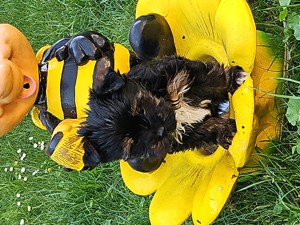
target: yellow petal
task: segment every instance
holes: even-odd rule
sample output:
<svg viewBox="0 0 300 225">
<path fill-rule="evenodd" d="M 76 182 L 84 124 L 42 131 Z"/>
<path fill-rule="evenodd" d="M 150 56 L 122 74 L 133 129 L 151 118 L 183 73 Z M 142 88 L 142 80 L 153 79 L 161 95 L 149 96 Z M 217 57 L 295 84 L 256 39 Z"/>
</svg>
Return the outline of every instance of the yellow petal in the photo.
<svg viewBox="0 0 300 225">
<path fill-rule="evenodd" d="M 222 159 L 215 167 L 211 174 L 208 174 L 206 178 L 201 182 L 198 190 L 195 196 L 193 203 L 193 208 L 192 215 L 194 224 L 205 225 L 209 225 L 214 221 L 221 211 L 229 196 L 232 191 L 235 184 L 238 176 L 238 172 L 234 162 L 230 154 L 228 152 Z"/>
<path fill-rule="evenodd" d="M 155 0 L 140 0 L 137 5 L 136 12 L 136 17 L 152 13 L 156 13 L 164 16 L 168 23 L 173 34 L 176 50 L 178 55 L 182 55 L 191 59 L 199 59 L 205 61 L 215 59 L 221 63 L 241 66 L 248 72 L 252 71 L 255 54 L 256 39 L 255 26 L 252 14 L 246 1 L 244 0 L 190 0 L 186 1 L 174 0 L 165 1 Z"/>
<path fill-rule="evenodd" d="M 134 193 L 140 195 L 148 195 L 156 191 L 158 188 L 172 172 L 173 167 L 172 166 L 176 161 L 176 157 L 173 157 L 173 155 L 167 155 L 165 159 L 165 163 L 162 164 L 156 171 L 149 173 L 145 173 L 134 170 L 128 163 L 124 161 L 120 161 L 120 166 L 122 177 L 123 180 L 126 186 Z"/>
<path fill-rule="evenodd" d="M 223 46 L 209 39 L 203 38 L 199 38 L 197 43 L 195 43 L 193 48 L 189 48 L 191 49 L 189 51 L 185 53 L 187 58 L 194 60 L 200 60 L 205 62 L 207 61 L 214 60 L 214 59 L 221 63 L 225 65 L 229 65 L 228 58 Z"/>
<path fill-rule="evenodd" d="M 182 160 L 185 159 L 184 165 L 188 162 L 193 165 L 200 167 L 211 169 L 214 165 L 218 163 L 226 152 L 222 147 L 219 147 L 214 154 L 210 155 L 205 155 L 201 154 L 196 151 L 187 150 L 187 151 L 169 155 L 166 156 L 165 161 L 157 170 L 151 173 L 145 173 L 139 172 L 131 168 L 127 162 L 123 161 L 120 162 L 120 167 L 123 181 L 128 188 L 134 193 L 140 195 L 148 195 L 156 191 L 162 184 L 170 175 L 175 167 L 182 163 Z"/>
<path fill-rule="evenodd" d="M 276 102 L 274 96 L 268 94 L 276 93 L 280 87 L 278 87 L 278 81 L 275 77 L 281 77 L 283 69 L 283 62 L 282 58 L 283 54 L 278 56 L 275 53 L 276 46 L 273 46 L 271 41 L 272 39 L 271 35 L 257 30 L 257 48 L 254 68 L 251 76 L 253 80 L 253 84 L 256 89 L 255 94 L 255 106 L 256 130 L 252 135 L 256 137 L 255 145 L 260 149 L 265 152 L 269 151 L 270 141 L 271 140 L 278 137 L 280 129 L 280 110 L 276 106 Z M 252 173 L 258 170 L 258 157 L 253 146 L 253 151 L 250 158 L 245 166 L 241 171 L 243 173 Z"/>
<path fill-rule="evenodd" d="M 176 1 L 168 0 L 163 1 L 157 0 L 142 0 L 138 1 L 136 8 L 136 17 L 138 17 L 142 15 L 146 15 L 150 13 L 156 13 L 161 15 L 165 17 L 166 16 L 167 16 L 170 10 L 170 5 Z"/>
<path fill-rule="evenodd" d="M 154 0 L 139 0 L 136 11 L 136 17 L 137 17 L 151 13 L 157 13 L 165 17 L 170 27 L 173 34 L 176 49 L 178 55 L 182 55 L 192 59 L 198 59 L 207 60 L 213 58 L 215 58 L 223 62 L 223 60 L 227 61 L 226 54 L 222 45 L 221 40 L 216 34 L 214 27 L 213 29 L 214 24 L 213 20 L 216 11 L 219 4 L 220 0 L 216 0 L 206 1 L 207 0 L 187 1 L 172 0 L 166 1 Z"/>
<path fill-rule="evenodd" d="M 252 76 L 255 88 L 257 88 L 255 96 L 255 113 L 258 118 L 259 122 L 259 135 L 257 139 L 256 144 L 260 149 L 264 149 L 268 143 L 266 137 L 272 139 L 273 139 L 277 136 L 280 129 L 280 125 L 277 121 L 281 118 L 278 115 L 279 111 L 275 106 L 275 100 L 273 96 L 266 94 L 266 92 L 271 94 L 277 92 L 278 86 L 278 80 L 276 80 L 276 77 L 281 77 L 283 69 L 283 64 L 281 56 L 276 56 L 273 50 L 275 47 L 271 45 L 270 35 L 262 32 L 257 32 L 257 54 L 255 60 L 255 67 L 251 76 Z"/>
<path fill-rule="evenodd" d="M 237 167 L 242 167 L 247 160 L 252 150 L 253 146 L 253 141 L 256 139 L 251 139 L 252 129 L 253 129 L 254 111 L 254 95 L 252 79 L 248 76 L 246 80 L 242 86 L 235 92 L 232 98 L 232 102 L 237 129 L 237 132 L 232 142 L 232 144 L 229 148 L 229 152 L 230 152 L 234 160 Z"/>
<path fill-rule="evenodd" d="M 166 223 L 169 225 L 175 225 L 183 223 L 189 216 L 193 207 L 193 200 L 199 186 L 203 184 L 204 178 L 209 177 L 215 166 L 222 158 L 224 154 L 223 149 L 219 149 L 214 157 L 212 156 L 208 157 L 208 159 L 212 164 L 203 167 L 203 155 L 201 155 L 195 151 L 188 151 L 175 154 L 170 157 L 176 162 L 176 166 L 174 165 L 170 174 L 160 186 L 156 192 L 150 205 L 149 213 L 150 219 L 152 225 L 165 225 Z"/>
<path fill-rule="evenodd" d="M 249 6 L 245 0 L 222 0 L 219 5 L 215 17 L 215 28 L 219 36 L 221 37 L 230 65 L 237 65 L 241 66 L 244 70 L 250 73 L 252 71 L 254 64 L 255 53 L 256 47 L 256 27 L 253 18 L 252 13 Z"/>
</svg>

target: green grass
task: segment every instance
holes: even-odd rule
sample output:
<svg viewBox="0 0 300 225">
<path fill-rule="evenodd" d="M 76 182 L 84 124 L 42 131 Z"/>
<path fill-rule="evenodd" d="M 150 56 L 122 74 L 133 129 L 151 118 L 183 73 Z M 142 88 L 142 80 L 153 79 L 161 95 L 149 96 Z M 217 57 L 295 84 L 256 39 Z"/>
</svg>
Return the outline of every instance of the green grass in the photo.
<svg viewBox="0 0 300 225">
<path fill-rule="evenodd" d="M 15 130 L 0 139 L 0 222 L 4 225 L 20 224 L 21 219 L 25 219 L 25 224 L 32 224 L 59 225 L 72 224 L 85 225 L 89 224 L 102 225 L 116 224 L 137 225 L 149 225 L 148 210 L 151 196 L 142 197 L 132 194 L 123 184 L 119 170 L 118 163 L 113 163 L 102 165 L 91 171 L 77 172 L 66 172 L 49 159 L 41 149 L 41 142 L 47 143 L 50 134 L 35 127 L 28 116 Z M 275 154 L 269 155 L 262 155 L 266 159 L 260 163 L 263 169 L 261 174 L 243 182 L 239 182 L 223 211 L 214 224 L 300 224 L 300 154 L 292 153 L 292 147 L 296 145 L 300 136 L 297 132 L 298 122 L 292 127 L 285 118 L 283 122 L 282 138 L 272 144 Z M 18 27 L 28 38 L 36 51 L 43 45 L 50 44 L 65 36 L 86 30 L 95 30 L 101 32 L 112 40 L 123 44 L 129 48 L 127 37 L 129 27 L 134 17 L 134 12 L 136 1 L 124 0 L 35 0 L 29 1 L 16 0 L 4 2 L 0 9 L 0 23 L 10 23 Z M 300 80 L 300 50 L 299 43 L 290 32 L 285 32 L 278 18 L 282 9 L 278 1 L 253 0 L 249 2 L 253 11 L 258 29 L 275 34 L 277 46 L 282 49 L 284 45 L 283 40 L 289 36 L 288 48 L 291 54 L 289 61 L 289 75 L 292 79 Z M 299 95 L 298 91 L 299 85 L 289 82 L 284 82 L 285 88 L 285 95 Z M 300 13 L 299 1 L 292 1 L 289 13 L 295 12 Z M 282 99 L 282 107 L 287 110 L 288 100 Z M 21 161 L 22 153 L 26 153 L 26 157 Z M 184 224 L 191 225 L 191 219 Z M 22 152 L 17 152 L 20 147 Z M 23 181 L 26 176 L 28 181 Z"/>
</svg>

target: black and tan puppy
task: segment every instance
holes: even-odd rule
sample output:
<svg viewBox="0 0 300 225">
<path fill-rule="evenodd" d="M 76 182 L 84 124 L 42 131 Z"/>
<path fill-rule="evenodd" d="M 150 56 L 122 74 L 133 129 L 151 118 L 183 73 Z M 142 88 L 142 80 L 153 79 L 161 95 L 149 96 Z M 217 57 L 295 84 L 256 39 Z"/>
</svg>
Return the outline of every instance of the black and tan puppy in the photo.
<svg viewBox="0 0 300 225">
<path fill-rule="evenodd" d="M 199 61 L 193 61 L 182 57 L 172 56 L 167 56 L 160 59 L 156 59 L 133 67 L 126 76 L 110 71 L 106 76 L 101 86 L 95 90 L 91 90 L 87 120 L 82 126 L 79 133 L 83 138 L 85 148 L 94 148 L 98 153 L 102 162 L 107 162 L 122 159 L 127 160 L 134 169 L 141 171 L 153 171 L 159 167 L 167 153 L 172 153 L 209 144 L 219 144 L 227 150 L 236 131 L 234 120 L 220 117 L 218 113 L 220 104 L 228 100 L 228 92 L 232 94 L 244 81 L 247 75 L 240 67 L 225 67 L 216 62 L 203 63 Z"/>
</svg>

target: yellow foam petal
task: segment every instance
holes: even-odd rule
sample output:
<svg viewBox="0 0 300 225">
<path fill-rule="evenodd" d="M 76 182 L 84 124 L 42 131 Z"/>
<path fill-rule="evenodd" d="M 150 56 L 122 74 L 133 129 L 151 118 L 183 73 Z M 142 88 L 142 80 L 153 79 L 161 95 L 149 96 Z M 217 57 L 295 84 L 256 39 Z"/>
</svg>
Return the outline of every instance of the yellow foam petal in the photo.
<svg viewBox="0 0 300 225">
<path fill-rule="evenodd" d="M 219 5 L 215 17 L 215 28 L 222 40 L 230 65 L 240 65 L 243 69 L 249 73 L 251 73 L 254 65 L 254 61 L 256 49 L 256 27 L 253 18 L 252 13 L 249 6 L 245 0 L 222 0 Z"/>
<path fill-rule="evenodd" d="M 194 224 L 208 225 L 212 223 L 216 218 L 219 214 L 227 200 L 236 182 L 238 176 L 238 172 L 234 162 L 230 154 L 228 152 L 222 159 L 215 167 L 213 171 L 199 184 L 199 188 L 195 196 L 193 203 L 192 217 L 193 217 Z"/>
<path fill-rule="evenodd" d="M 254 114 L 254 95 L 253 84 L 252 80 L 249 75 L 246 80 L 242 86 L 235 92 L 232 98 L 232 102 L 237 129 L 237 132 L 232 142 L 232 144 L 229 148 L 229 152 L 230 152 L 235 162 L 237 167 L 242 167 L 247 160 L 252 150 L 253 146 L 253 137 L 251 137 L 252 132 L 253 128 Z"/>
<path fill-rule="evenodd" d="M 177 163 L 170 174 L 160 186 L 156 192 L 151 202 L 149 210 L 150 220 L 152 225 L 165 225 L 166 223 L 169 225 L 175 225 L 183 223 L 190 215 L 193 207 L 193 200 L 198 189 L 203 183 L 203 179 L 209 175 L 218 161 L 211 165 L 206 167 L 204 167 L 198 162 L 197 153 L 190 151 L 186 151 L 188 152 L 175 154 L 170 157 L 175 157 Z M 222 154 L 218 156 L 222 156 Z"/>
<path fill-rule="evenodd" d="M 261 149 L 264 149 L 268 142 L 266 142 L 266 137 L 270 139 L 267 140 L 273 139 L 279 134 L 280 126 L 278 122 L 280 118 L 279 113 L 280 110 L 276 108 L 276 104 L 274 96 L 268 94 L 268 93 L 272 94 L 278 92 L 278 80 L 275 79 L 282 76 L 283 66 L 282 56 L 278 56 L 273 52 L 274 47 L 271 43 L 270 35 L 262 32 L 257 32 L 257 52 L 255 60 L 255 66 L 251 76 L 253 79 L 254 87 L 257 89 L 255 93 L 255 113 L 258 118 L 259 122 L 258 133 L 258 137 L 256 141 L 256 145 Z"/>
<path fill-rule="evenodd" d="M 171 166 L 177 163 L 177 158 L 172 155 L 167 155 L 165 159 L 165 161 L 156 171 L 149 173 L 145 173 L 134 170 L 128 163 L 124 161 L 120 161 L 120 168 L 122 176 L 122 178 L 126 186 L 134 193 L 140 195 L 148 195 L 156 191 L 159 187 L 166 179 L 172 172 L 173 167 Z"/>
</svg>

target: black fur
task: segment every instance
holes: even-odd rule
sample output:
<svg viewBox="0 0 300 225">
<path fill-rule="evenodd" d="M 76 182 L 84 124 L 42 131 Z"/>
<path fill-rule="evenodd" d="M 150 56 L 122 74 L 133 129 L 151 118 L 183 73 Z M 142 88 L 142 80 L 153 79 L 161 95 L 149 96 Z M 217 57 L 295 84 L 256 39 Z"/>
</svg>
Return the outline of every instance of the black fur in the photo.
<svg viewBox="0 0 300 225">
<path fill-rule="evenodd" d="M 183 57 L 173 56 L 167 56 L 160 59 L 153 60 L 143 64 L 139 64 L 130 70 L 128 77 L 132 78 L 142 84 L 156 96 L 165 98 L 167 101 L 170 97 L 166 89 L 167 85 L 172 82 L 172 81 L 180 71 L 185 71 L 189 74 L 190 88 L 188 92 L 184 96 L 190 100 L 190 104 L 197 107 L 201 101 L 207 99 L 213 100 L 210 110 L 217 111 L 220 103 L 228 100 L 228 92 L 233 94 L 239 86 L 235 81 L 236 77 L 239 72 L 243 71 L 241 67 L 230 67 L 226 68 L 221 64 L 215 61 L 206 63 L 206 64 L 200 61 L 190 60 Z"/>
<path fill-rule="evenodd" d="M 239 67 L 225 67 L 216 62 L 204 63 L 175 56 L 168 56 L 135 66 L 130 71 L 126 77 L 111 71 L 105 77 L 102 85 L 96 90 L 91 90 L 87 120 L 82 126 L 79 133 L 83 138 L 85 148 L 93 147 L 98 153 L 102 163 L 122 159 L 127 160 L 132 167 L 140 171 L 153 171 L 162 163 L 166 154 L 185 150 L 191 148 L 200 147 L 211 144 L 219 144 L 227 149 L 236 131 L 234 120 L 219 117 L 218 112 L 220 103 L 228 100 L 228 92 L 233 94 L 240 85 L 236 82 L 243 80 L 243 70 Z M 193 117 L 190 122 L 180 117 L 179 113 L 186 113 L 186 108 L 190 108 L 194 117 L 198 117 L 197 110 L 205 112 L 196 121 Z M 178 87 L 178 90 L 172 91 L 170 87 Z M 181 133 L 176 137 L 179 127 L 181 127 Z M 179 77 L 184 75 L 187 79 L 178 79 Z M 182 89 L 184 93 L 177 93 Z"/>
<path fill-rule="evenodd" d="M 130 161 L 136 158 L 143 159 L 159 159 L 159 165 L 166 155 L 172 141 L 171 134 L 175 131 L 176 125 L 175 115 L 173 107 L 163 99 L 154 96 L 140 84 L 130 78 L 123 76 L 112 71 L 105 77 L 102 88 L 97 88 L 97 90 L 91 90 L 89 104 L 90 108 L 86 122 L 82 124 L 79 134 L 83 136 L 84 148 L 89 148 L 92 146 L 98 152 L 102 162 L 109 162 L 115 160 L 122 159 Z"/>
</svg>

